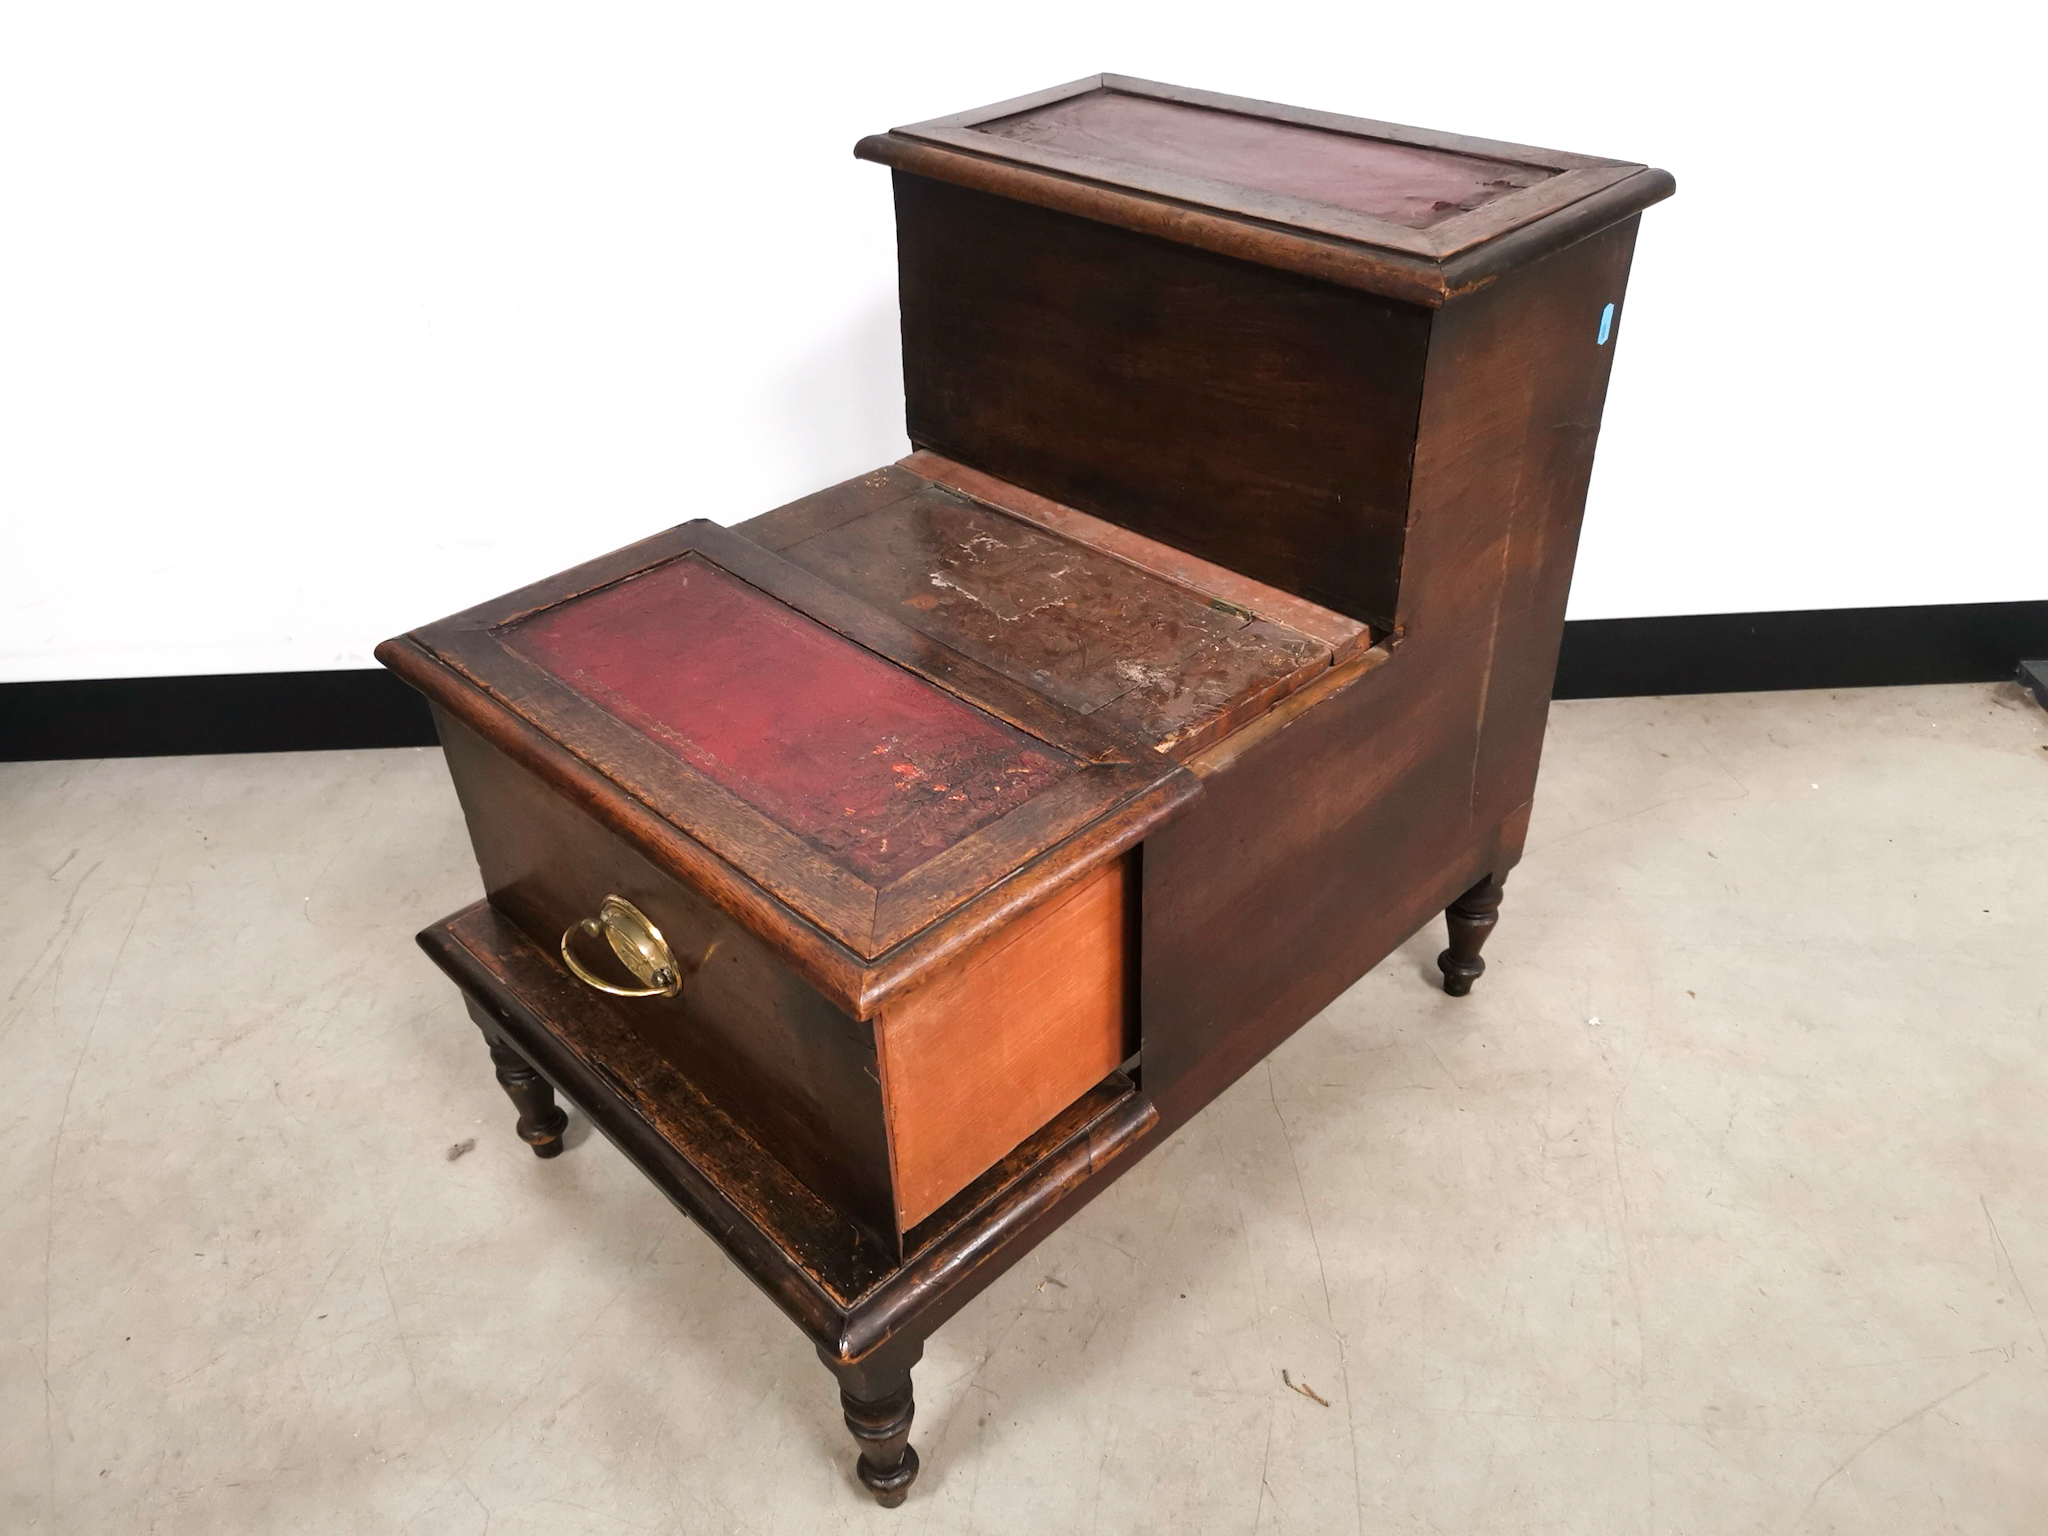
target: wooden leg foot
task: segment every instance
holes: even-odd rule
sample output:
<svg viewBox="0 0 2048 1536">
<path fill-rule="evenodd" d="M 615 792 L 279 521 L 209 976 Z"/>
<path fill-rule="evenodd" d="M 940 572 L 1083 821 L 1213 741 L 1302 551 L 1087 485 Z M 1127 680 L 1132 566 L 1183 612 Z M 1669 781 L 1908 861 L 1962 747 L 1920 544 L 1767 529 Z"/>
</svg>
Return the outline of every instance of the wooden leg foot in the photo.
<svg viewBox="0 0 2048 1536">
<path fill-rule="evenodd" d="M 841 1405 L 845 1423 L 862 1449 L 856 1468 L 860 1480 L 883 1508 L 900 1507 L 920 1470 L 919 1457 L 908 1441 L 915 1407 L 908 1363 L 891 1367 L 868 1365 L 842 1367 L 827 1359 L 839 1380 Z"/>
<path fill-rule="evenodd" d="M 1498 921 L 1504 882 L 1489 875 L 1463 894 L 1446 911 L 1450 945 L 1437 957 L 1446 994 L 1465 997 L 1486 967 L 1479 952 Z"/>
<path fill-rule="evenodd" d="M 498 1081 L 518 1112 L 517 1127 L 519 1136 L 530 1145 L 538 1158 L 553 1158 L 563 1151 L 562 1134 L 567 1124 L 567 1115 L 556 1103 L 552 1086 L 515 1050 L 499 1038 L 486 1036 Z"/>
</svg>

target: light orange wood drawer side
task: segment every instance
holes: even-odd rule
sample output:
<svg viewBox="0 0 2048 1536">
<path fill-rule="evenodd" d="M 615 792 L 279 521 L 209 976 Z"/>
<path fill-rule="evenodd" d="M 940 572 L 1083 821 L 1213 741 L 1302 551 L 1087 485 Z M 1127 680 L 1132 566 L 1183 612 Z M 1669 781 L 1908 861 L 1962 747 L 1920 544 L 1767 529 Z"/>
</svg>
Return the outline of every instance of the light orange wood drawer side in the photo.
<svg viewBox="0 0 2048 1536">
<path fill-rule="evenodd" d="M 1130 1051 L 1128 917 L 1135 886 L 1129 856 L 1105 866 L 1021 921 L 969 960 L 882 1013 L 877 1031 L 899 1230 L 907 1231 L 1115 1069 Z"/>
</svg>

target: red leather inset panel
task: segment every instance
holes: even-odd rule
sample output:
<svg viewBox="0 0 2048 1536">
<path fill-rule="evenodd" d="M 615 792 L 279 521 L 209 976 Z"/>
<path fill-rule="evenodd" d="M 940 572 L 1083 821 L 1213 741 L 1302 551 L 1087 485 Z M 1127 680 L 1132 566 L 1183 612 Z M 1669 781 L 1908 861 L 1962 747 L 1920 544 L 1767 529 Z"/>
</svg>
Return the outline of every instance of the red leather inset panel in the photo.
<svg viewBox="0 0 2048 1536">
<path fill-rule="evenodd" d="M 640 731 L 842 867 L 875 885 L 888 884 L 1069 775 L 1076 765 L 1067 756 L 950 695 L 695 556 L 687 556 L 519 621 L 498 633 L 502 642 Z"/>
<path fill-rule="evenodd" d="M 1421 230 L 1455 214 L 1475 210 L 1505 193 L 1537 184 L 1555 173 L 1547 168 L 1383 140 L 1099 89 L 977 126 L 975 131 L 1052 150 L 1194 176 L 1258 191 L 1279 193 L 1370 215 Z"/>
</svg>

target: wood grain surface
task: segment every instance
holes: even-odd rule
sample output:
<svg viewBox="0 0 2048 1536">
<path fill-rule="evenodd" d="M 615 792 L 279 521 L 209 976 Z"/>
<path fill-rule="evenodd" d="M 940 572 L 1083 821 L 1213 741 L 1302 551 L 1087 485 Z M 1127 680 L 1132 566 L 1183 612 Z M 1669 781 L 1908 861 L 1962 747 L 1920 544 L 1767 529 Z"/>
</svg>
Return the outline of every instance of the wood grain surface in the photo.
<svg viewBox="0 0 2048 1536">
<path fill-rule="evenodd" d="M 1412 527 L 1399 616 L 1403 635 L 1387 664 L 1344 679 L 1297 713 L 1283 704 L 1269 718 L 1191 760 L 1205 796 L 1184 820 L 1147 840 L 1142 865 L 1143 1084 L 1170 1125 L 1197 1111 L 1418 929 L 1488 876 L 1504 876 L 1521 852 L 1562 621 L 1564 589 L 1614 349 L 1596 341 L 1600 308 L 1624 292 L 1637 223 L 1633 218 L 1442 310 L 1434 326 L 1417 445 Z"/>
<path fill-rule="evenodd" d="M 1135 1047 L 1127 950 L 1135 883 L 1127 857 L 1110 864 L 1021 921 L 963 965 L 903 998 L 877 1020 L 876 1034 L 889 1127 L 898 1226 L 906 1232 L 1121 1064 Z"/>
</svg>

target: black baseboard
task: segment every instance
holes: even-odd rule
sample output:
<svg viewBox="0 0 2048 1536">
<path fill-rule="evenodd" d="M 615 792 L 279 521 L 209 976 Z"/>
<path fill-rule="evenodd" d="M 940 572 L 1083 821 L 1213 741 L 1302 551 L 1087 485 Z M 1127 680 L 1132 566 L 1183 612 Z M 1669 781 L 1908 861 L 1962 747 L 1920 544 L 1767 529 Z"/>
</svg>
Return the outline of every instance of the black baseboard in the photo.
<svg viewBox="0 0 2048 1536">
<path fill-rule="evenodd" d="M 438 741 L 425 699 L 383 669 L 369 669 L 0 684 L 0 761 L 285 751 L 435 745 Z"/>
<path fill-rule="evenodd" d="M 1990 681 L 2014 678 L 2022 658 L 2048 656 L 2048 601 L 1995 604 L 1826 610 L 1583 621 L 1566 624 L 1554 695 L 1561 699 Z M 424 701 L 389 673 L 375 669 L 0 684 L 0 761 L 434 745 L 437 739 Z"/>
<path fill-rule="evenodd" d="M 1820 610 L 1583 621 L 1566 624 L 1554 694 L 1559 699 L 1864 687 L 2006 680 L 2014 678 L 2022 658 L 2048 655 L 2048 601 Z"/>
</svg>

